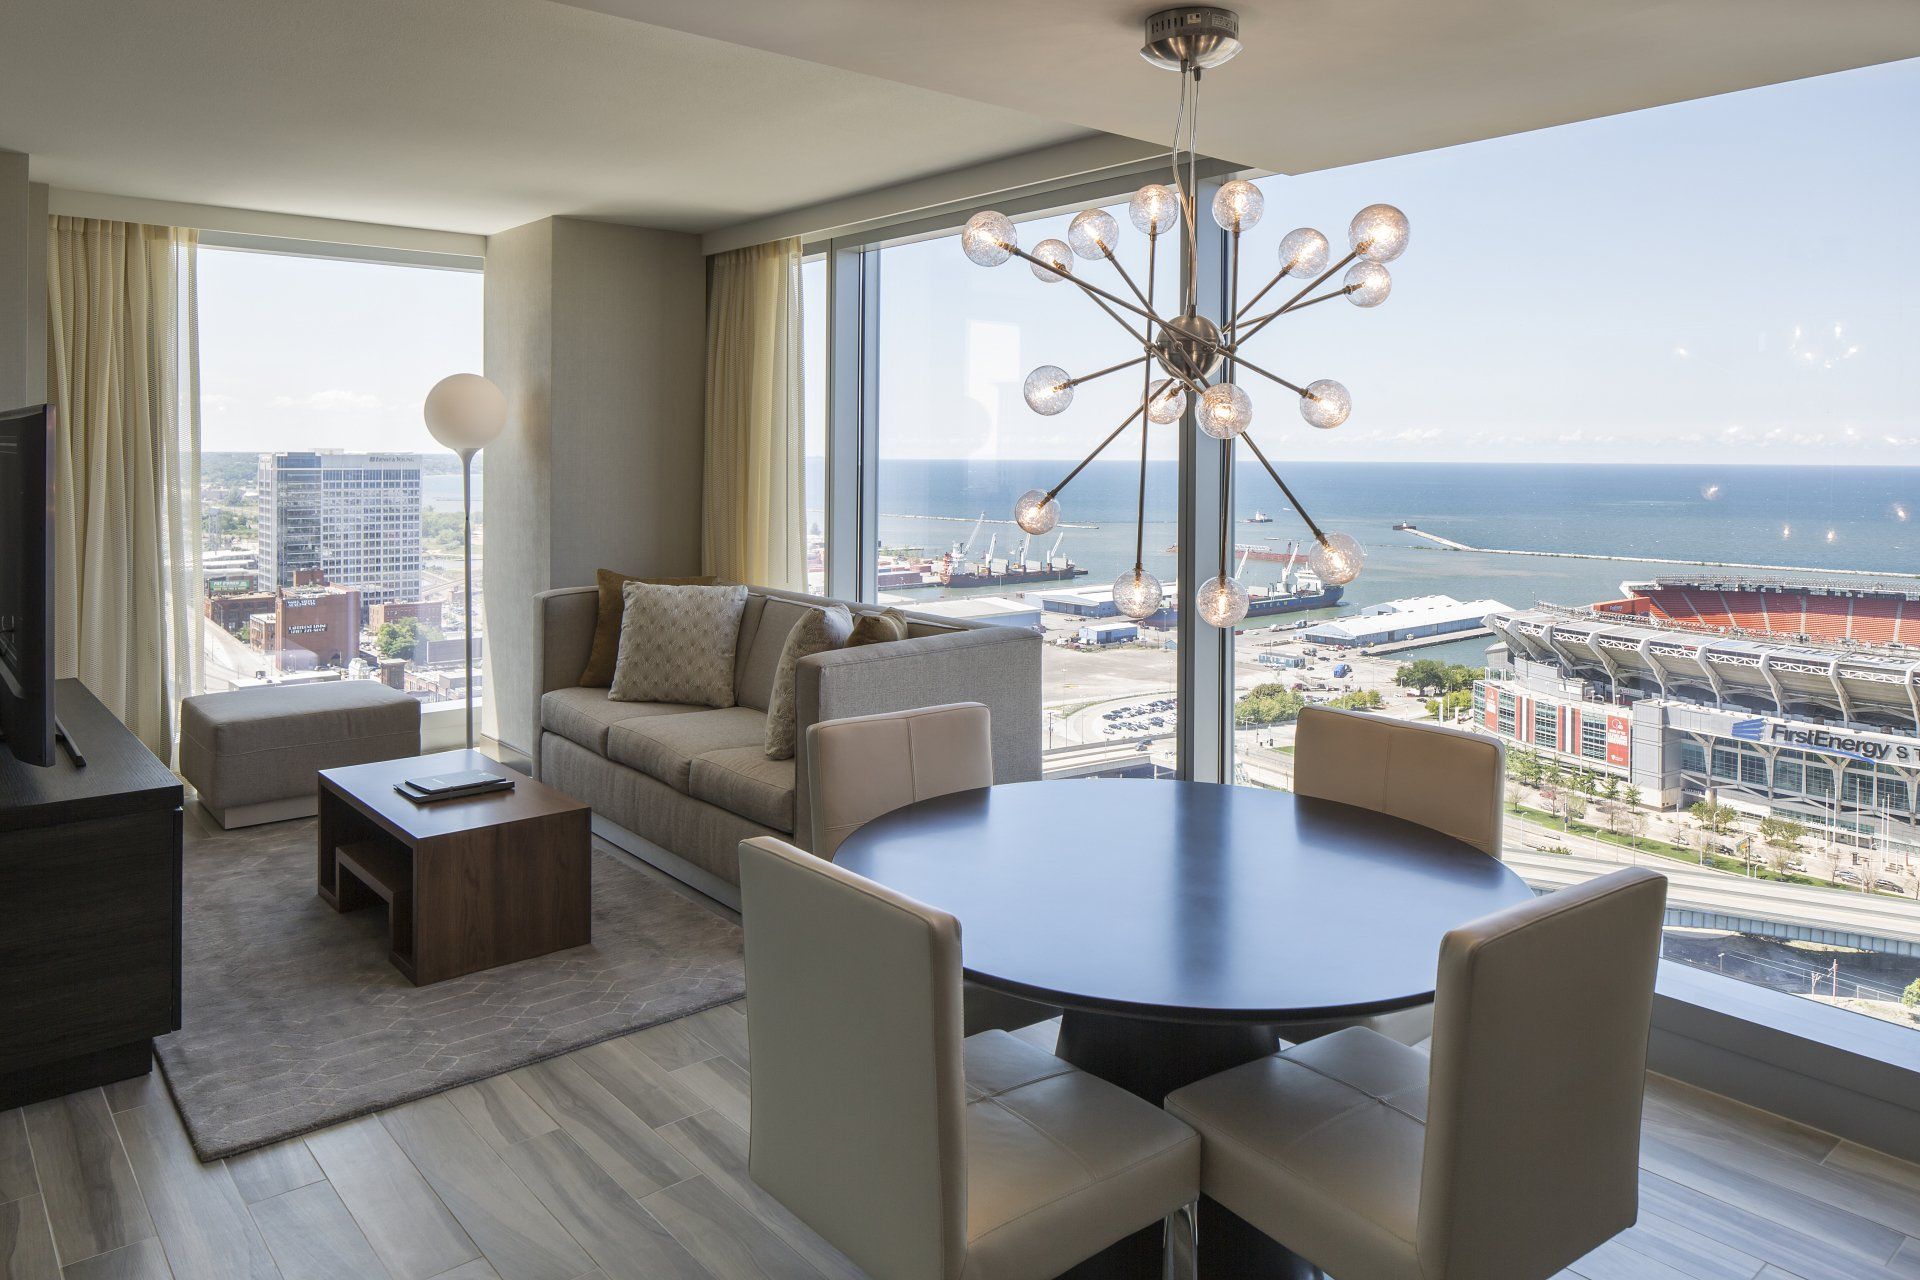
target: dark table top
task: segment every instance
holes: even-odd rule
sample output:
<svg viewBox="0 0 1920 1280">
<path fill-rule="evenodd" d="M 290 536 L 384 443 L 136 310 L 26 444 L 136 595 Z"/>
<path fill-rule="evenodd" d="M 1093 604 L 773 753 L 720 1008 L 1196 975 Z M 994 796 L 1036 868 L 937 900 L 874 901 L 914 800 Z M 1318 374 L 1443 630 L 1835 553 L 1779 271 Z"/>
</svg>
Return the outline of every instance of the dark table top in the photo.
<svg viewBox="0 0 1920 1280">
<path fill-rule="evenodd" d="M 587 810 L 587 805 L 472 749 L 463 749 L 336 768 L 320 771 L 321 784 L 348 799 L 359 809 L 403 840 L 423 840 L 475 831 L 557 813 Z M 514 779 L 512 790 L 418 804 L 395 792 L 394 785 L 410 778 L 476 770 Z"/>
<path fill-rule="evenodd" d="M 1019 783 L 921 801 L 865 824 L 841 845 L 835 863 L 954 915 L 960 921 L 965 972 L 978 982 L 1072 1008 L 1185 1021 L 1278 1021 L 1384 1012 L 1421 1003 L 1433 994 L 1439 943 L 1447 930 L 1533 896 L 1516 872 L 1464 842 L 1386 815 L 1276 791 L 1188 782 L 1098 779 Z"/>
</svg>

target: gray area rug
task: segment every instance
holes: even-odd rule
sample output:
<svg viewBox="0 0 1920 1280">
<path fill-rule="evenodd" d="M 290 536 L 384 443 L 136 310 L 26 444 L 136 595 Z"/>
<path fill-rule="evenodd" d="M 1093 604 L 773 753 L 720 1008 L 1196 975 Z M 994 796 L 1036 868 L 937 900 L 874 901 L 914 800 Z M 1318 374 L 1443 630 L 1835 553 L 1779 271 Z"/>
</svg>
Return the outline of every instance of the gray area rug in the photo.
<svg viewBox="0 0 1920 1280">
<path fill-rule="evenodd" d="M 186 821 L 183 1029 L 157 1041 L 159 1061 L 199 1158 L 213 1160 L 473 1081 L 738 998 L 744 990 L 740 929 L 594 842 L 592 945 L 415 989 L 388 963 L 384 906 L 340 915 L 316 896 L 315 825 L 311 819 L 224 833 L 190 813 Z"/>
</svg>

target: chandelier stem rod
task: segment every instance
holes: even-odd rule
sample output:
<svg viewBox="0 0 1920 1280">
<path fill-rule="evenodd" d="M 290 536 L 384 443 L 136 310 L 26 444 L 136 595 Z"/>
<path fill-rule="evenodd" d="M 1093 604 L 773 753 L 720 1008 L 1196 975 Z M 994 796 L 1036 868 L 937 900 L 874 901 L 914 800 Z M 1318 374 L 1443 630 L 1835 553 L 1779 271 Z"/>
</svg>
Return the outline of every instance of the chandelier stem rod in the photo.
<svg viewBox="0 0 1920 1280">
<path fill-rule="evenodd" d="M 1282 310 L 1281 314 L 1288 314 L 1307 307 L 1335 299 L 1346 297 L 1357 289 L 1358 285 L 1343 287 L 1322 295 L 1292 304 Z"/>
<path fill-rule="evenodd" d="M 1152 307 L 1150 296 L 1142 292 L 1132 277 L 1126 270 L 1115 253 L 1110 249 L 1105 252 L 1105 259 L 1113 265 L 1134 295 L 1151 315 Z M 1151 289 L 1152 280 L 1148 280 Z"/>
<path fill-rule="evenodd" d="M 1140 413 L 1142 421 L 1141 461 L 1136 516 L 1136 548 L 1135 569 L 1136 575 L 1143 573 L 1144 510 L 1151 418 L 1147 416 L 1152 402 L 1152 365 L 1148 364 L 1143 371 L 1143 395 Z M 1156 263 L 1157 237 L 1149 237 L 1148 281 L 1149 296 L 1143 299 L 1151 310 L 1151 294 L 1156 278 Z"/>
<path fill-rule="evenodd" d="M 1285 267 L 1250 298 L 1245 305 L 1235 310 L 1232 318 L 1225 327 L 1230 331 L 1245 318 L 1246 313 L 1252 310 L 1266 294 L 1288 276 Z"/>
<path fill-rule="evenodd" d="M 1227 579 L 1234 576 L 1231 536 L 1232 521 L 1231 484 L 1234 452 L 1234 439 L 1229 436 L 1223 443 L 1223 474 L 1227 481 L 1220 505 L 1220 576 Z M 1240 230 L 1237 224 L 1232 231 L 1229 244 L 1229 286 L 1228 315 L 1237 314 L 1240 255 Z M 1225 372 L 1227 382 L 1233 383 L 1236 369 L 1236 358 L 1228 351 Z"/>
<path fill-rule="evenodd" d="M 1260 318 L 1250 329 L 1243 333 L 1235 331 L 1235 345 L 1252 337 L 1273 320 L 1285 312 L 1339 271 L 1360 256 L 1358 250 L 1354 250 L 1334 264 L 1300 290 L 1285 303 L 1275 310 Z"/>
<path fill-rule="evenodd" d="M 1235 356 L 1236 364 L 1264 377 L 1304 397 L 1310 395 L 1306 388 L 1297 385 L 1241 357 Z"/>
<path fill-rule="evenodd" d="M 1307 512 L 1249 433 L 1242 433 L 1240 438 L 1245 440 L 1260 463 L 1296 512 L 1305 523 L 1317 542 L 1324 544 L 1327 540 L 1325 533 Z"/>
<path fill-rule="evenodd" d="M 1092 381 L 1109 374 L 1120 371 L 1148 360 L 1149 356 L 1143 355 L 1107 367 L 1097 371 L 1068 379 L 1063 385 L 1067 387 L 1075 387 Z"/>
<path fill-rule="evenodd" d="M 1015 245 L 1009 247 L 1014 255 L 1035 266 L 1041 267 L 1097 297 L 1102 298 L 1148 320 L 1159 323 L 1161 319 L 1149 310 L 1143 310 L 1131 302 L 1058 268 L 1052 263 L 1043 261 Z"/>
<path fill-rule="evenodd" d="M 1124 420 L 1084 459 L 1071 470 L 1058 484 L 1048 491 L 1049 500 L 1056 497 L 1093 461 L 1141 415 L 1141 410 L 1137 409 Z"/>
</svg>

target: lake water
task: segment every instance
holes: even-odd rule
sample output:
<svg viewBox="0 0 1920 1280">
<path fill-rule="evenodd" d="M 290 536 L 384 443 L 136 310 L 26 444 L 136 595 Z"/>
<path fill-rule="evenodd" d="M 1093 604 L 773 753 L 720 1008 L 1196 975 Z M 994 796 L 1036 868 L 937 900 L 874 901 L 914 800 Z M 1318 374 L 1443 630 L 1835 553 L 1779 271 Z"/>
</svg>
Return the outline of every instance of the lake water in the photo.
<svg viewBox="0 0 1920 1280">
<path fill-rule="evenodd" d="M 1443 552 L 1392 526 L 1407 521 L 1429 532 L 1478 547 L 1792 566 L 1814 572 L 1837 568 L 1920 575 L 1920 467 L 1831 468 L 1803 467 L 1505 464 L 1275 463 L 1323 528 L 1349 532 L 1365 546 L 1369 561 L 1337 612 L 1396 598 L 1440 593 L 1464 600 L 1486 597 L 1519 607 L 1541 600 L 1574 605 L 1616 596 L 1621 580 L 1684 572 L 1684 566 Z M 978 516 L 988 516 L 972 550 L 977 557 L 997 533 L 999 555 L 1018 550 L 1024 536 L 1008 518 L 1012 502 L 1027 488 L 1050 488 L 1071 468 L 1071 462 L 898 460 L 882 462 L 879 479 L 880 537 L 886 546 L 918 546 L 936 552 L 967 539 Z M 1100 460 L 1089 466 L 1061 496 L 1063 529 L 1035 542 L 1029 558 L 1037 559 L 1064 532 L 1059 551 L 1091 571 L 1078 585 L 1107 582 L 1132 564 L 1138 462 Z M 1306 536 L 1304 527 L 1258 464 L 1237 467 L 1237 541 L 1281 546 Z M 1148 570 L 1166 579 L 1174 574 L 1175 462 L 1149 463 L 1145 555 Z M 1477 657 L 1484 639 L 1420 652 L 1448 658 Z M 1251 561 L 1244 576 L 1264 582 L 1274 567 Z M 1243 523 L 1256 509 L 1274 517 L 1271 524 Z M 823 492 L 815 475 L 808 492 Z"/>
</svg>

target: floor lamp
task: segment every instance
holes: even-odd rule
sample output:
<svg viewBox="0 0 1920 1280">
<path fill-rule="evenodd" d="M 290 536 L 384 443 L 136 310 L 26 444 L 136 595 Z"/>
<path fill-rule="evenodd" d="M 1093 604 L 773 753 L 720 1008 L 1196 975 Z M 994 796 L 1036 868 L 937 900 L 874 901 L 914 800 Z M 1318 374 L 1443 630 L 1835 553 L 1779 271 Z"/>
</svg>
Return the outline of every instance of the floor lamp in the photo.
<svg viewBox="0 0 1920 1280">
<path fill-rule="evenodd" d="M 506 425 L 507 407 L 504 395 L 490 380 L 478 374 L 458 373 L 437 382 L 425 400 L 424 415 L 427 428 L 437 442 L 459 454 L 462 464 L 464 625 L 466 725 L 466 747 L 474 747 L 473 608 L 471 562 L 471 467 L 473 456 L 498 437 Z"/>
</svg>

